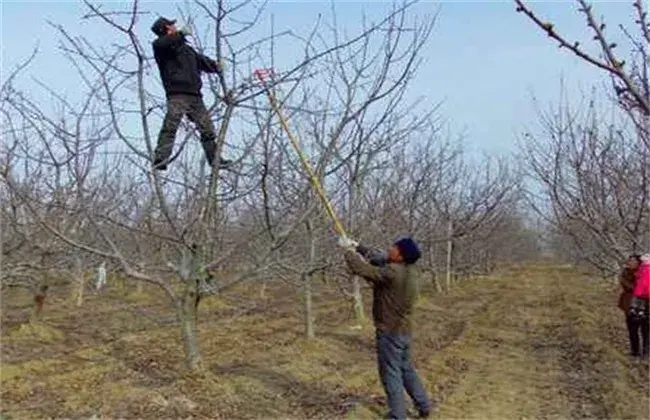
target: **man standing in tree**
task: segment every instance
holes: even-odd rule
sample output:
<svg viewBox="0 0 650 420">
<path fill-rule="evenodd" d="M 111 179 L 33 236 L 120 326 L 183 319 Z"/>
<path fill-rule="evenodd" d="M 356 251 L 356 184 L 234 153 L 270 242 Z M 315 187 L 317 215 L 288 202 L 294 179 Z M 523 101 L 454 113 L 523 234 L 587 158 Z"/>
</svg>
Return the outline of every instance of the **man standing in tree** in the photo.
<svg viewBox="0 0 650 420">
<path fill-rule="evenodd" d="M 154 170 L 166 170 L 171 156 L 176 135 L 181 119 L 185 114 L 195 124 L 200 133 L 202 146 L 207 160 L 212 168 L 216 151 L 215 129 L 202 97 L 201 90 L 202 86 L 201 72 L 220 73 L 224 70 L 221 65 L 208 57 L 197 52 L 186 42 L 186 36 L 192 33 L 187 27 L 177 31 L 175 25 L 176 21 L 161 17 L 154 22 L 151 29 L 158 37 L 152 44 L 155 58 L 160 74 L 167 98 L 167 111 L 159 135 L 153 163 Z M 220 158 L 220 167 L 226 167 L 233 162 Z"/>
<path fill-rule="evenodd" d="M 341 237 L 338 245 L 346 250 L 345 259 L 350 270 L 355 274 L 365 279 L 372 284 L 373 292 L 372 314 L 376 330 L 376 345 L 379 373 L 387 397 L 389 409 L 389 419 L 405 419 L 407 415 L 404 394 L 404 388 L 415 403 L 421 419 L 429 416 L 432 406 L 424 388 L 412 364 L 411 355 L 411 339 L 413 307 L 417 296 L 416 280 L 412 265 L 420 258 L 420 250 L 415 241 L 408 237 L 398 240 L 388 251 L 386 256 L 374 253 L 369 249 L 346 237 Z"/>
</svg>

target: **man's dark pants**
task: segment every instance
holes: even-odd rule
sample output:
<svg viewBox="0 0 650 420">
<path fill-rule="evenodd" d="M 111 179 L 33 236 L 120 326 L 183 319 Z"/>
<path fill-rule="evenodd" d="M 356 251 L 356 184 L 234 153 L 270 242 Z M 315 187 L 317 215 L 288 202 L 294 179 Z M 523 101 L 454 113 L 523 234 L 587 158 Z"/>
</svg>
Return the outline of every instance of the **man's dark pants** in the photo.
<svg viewBox="0 0 650 420">
<path fill-rule="evenodd" d="M 177 131 L 183 116 L 187 115 L 188 119 L 195 124 L 200 134 L 201 142 L 207 160 L 211 167 L 216 152 L 215 129 L 209 114 L 201 96 L 188 95 L 184 94 L 177 94 L 168 96 L 167 103 L 167 111 L 158 138 L 157 146 L 155 151 L 154 164 L 166 166 L 172 153 Z"/>
<path fill-rule="evenodd" d="M 431 405 L 424 388 L 412 364 L 411 355 L 411 335 L 377 331 L 376 340 L 379 374 L 387 397 L 389 409 L 389 418 L 405 419 L 407 413 L 404 395 L 404 389 L 413 401 L 420 414 L 429 413 Z"/>
</svg>

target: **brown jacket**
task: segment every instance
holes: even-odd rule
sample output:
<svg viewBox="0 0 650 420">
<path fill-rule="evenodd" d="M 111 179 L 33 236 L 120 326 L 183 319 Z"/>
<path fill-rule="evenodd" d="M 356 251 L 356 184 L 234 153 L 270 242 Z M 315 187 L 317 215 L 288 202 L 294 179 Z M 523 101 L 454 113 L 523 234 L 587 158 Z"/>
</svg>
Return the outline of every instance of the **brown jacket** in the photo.
<svg viewBox="0 0 650 420">
<path fill-rule="evenodd" d="M 413 309 L 416 298 L 417 290 L 411 267 L 403 264 L 374 265 L 369 262 L 358 253 L 353 251 L 346 251 L 345 258 L 350 271 L 371 283 L 373 287 L 373 298 L 372 311 L 375 327 L 378 331 L 405 334 L 410 334 L 412 330 L 412 321 Z"/>
<path fill-rule="evenodd" d="M 618 302 L 618 307 L 627 314 L 631 300 L 633 296 L 633 292 L 635 281 L 635 271 L 630 269 L 626 267 L 622 271 L 619 276 L 619 283 L 622 289 Z"/>
</svg>

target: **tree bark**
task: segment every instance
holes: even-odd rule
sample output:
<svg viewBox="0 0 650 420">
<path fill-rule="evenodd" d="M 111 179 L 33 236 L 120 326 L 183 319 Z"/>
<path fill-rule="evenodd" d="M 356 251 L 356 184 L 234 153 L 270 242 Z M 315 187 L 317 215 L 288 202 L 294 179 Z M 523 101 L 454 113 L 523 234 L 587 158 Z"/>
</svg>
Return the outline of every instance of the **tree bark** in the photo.
<svg viewBox="0 0 650 420">
<path fill-rule="evenodd" d="M 263 280 L 260 289 L 260 296 L 259 294 L 260 299 L 265 300 L 266 298 L 267 281 L 265 280 Z"/>
<path fill-rule="evenodd" d="M 30 322 L 33 323 L 40 321 L 42 316 L 42 311 L 45 300 L 47 296 L 48 285 L 40 285 L 34 295 L 34 305 L 33 312 L 31 317 Z"/>
<path fill-rule="evenodd" d="M 312 277 L 311 271 L 316 263 L 316 238 L 314 233 L 312 220 L 307 220 L 306 223 L 310 247 L 309 252 L 309 256 L 308 271 L 303 272 L 301 276 L 303 285 L 303 294 L 305 317 L 305 332 L 307 339 L 312 339 L 314 336 L 312 297 L 311 281 Z"/>
<path fill-rule="evenodd" d="M 179 317 L 181 325 L 181 334 L 187 366 L 192 371 L 196 371 L 200 369 L 202 362 L 202 357 L 198 343 L 197 320 L 198 305 L 200 297 L 198 295 L 198 280 L 187 281 L 186 289 L 182 301 L 178 307 Z"/>
<path fill-rule="evenodd" d="M 362 293 L 361 284 L 360 280 L 358 276 L 353 276 L 353 287 L 354 309 L 356 320 L 358 325 L 362 325 L 365 321 L 365 314 L 364 310 Z"/>
<path fill-rule="evenodd" d="M 85 274 L 83 269 L 83 265 L 80 258 L 78 256 L 75 261 L 74 279 L 74 283 L 72 296 L 74 300 L 77 307 L 81 306 L 83 303 L 85 283 Z"/>
<path fill-rule="evenodd" d="M 452 264 L 453 240 L 453 222 L 449 219 L 448 228 L 447 246 L 446 267 L 446 290 L 449 291 L 451 290 Z"/>
<path fill-rule="evenodd" d="M 429 251 L 429 264 L 431 279 L 437 293 L 442 293 L 443 289 L 440 283 L 440 279 L 436 270 L 435 257 L 433 249 L 433 244 Z"/>
<path fill-rule="evenodd" d="M 311 280 L 312 275 L 306 274 L 303 277 L 304 303 L 305 319 L 305 334 L 308 340 L 314 338 L 314 323 L 312 299 Z"/>
<path fill-rule="evenodd" d="M 363 300 L 363 296 L 361 292 L 361 283 L 358 276 L 352 275 L 353 293 L 352 292 L 353 300 L 353 308 L 356 320 L 358 325 L 362 325 L 365 321 L 364 305 Z M 348 230 L 353 231 L 356 223 L 355 212 L 357 208 L 357 189 L 353 178 L 350 182 L 348 198 Z"/>
</svg>

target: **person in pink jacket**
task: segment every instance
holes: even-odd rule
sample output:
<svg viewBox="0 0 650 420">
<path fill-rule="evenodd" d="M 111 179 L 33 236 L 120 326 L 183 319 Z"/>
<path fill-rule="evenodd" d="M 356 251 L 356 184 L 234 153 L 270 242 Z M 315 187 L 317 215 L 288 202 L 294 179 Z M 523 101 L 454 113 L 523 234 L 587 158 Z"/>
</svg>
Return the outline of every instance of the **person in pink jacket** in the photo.
<svg viewBox="0 0 650 420">
<path fill-rule="evenodd" d="M 635 335 L 640 330 L 643 342 L 641 356 L 648 359 L 650 343 L 649 341 L 650 329 L 650 321 L 649 317 L 650 309 L 650 254 L 646 254 L 640 257 L 641 262 L 636 272 L 636 278 L 633 292 L 633 296 L 629 311 L 630 317 L 634 320 L 635 328 Z"/>
<path fill-rule="evenodd" d="M 640 257 L 641 262 L 637 270 L 636 275 L 635 287 L 633 293 L 635 297 L 646 301 L 650 300 L 650 254 L 646 254 Z"/>
</svg>

